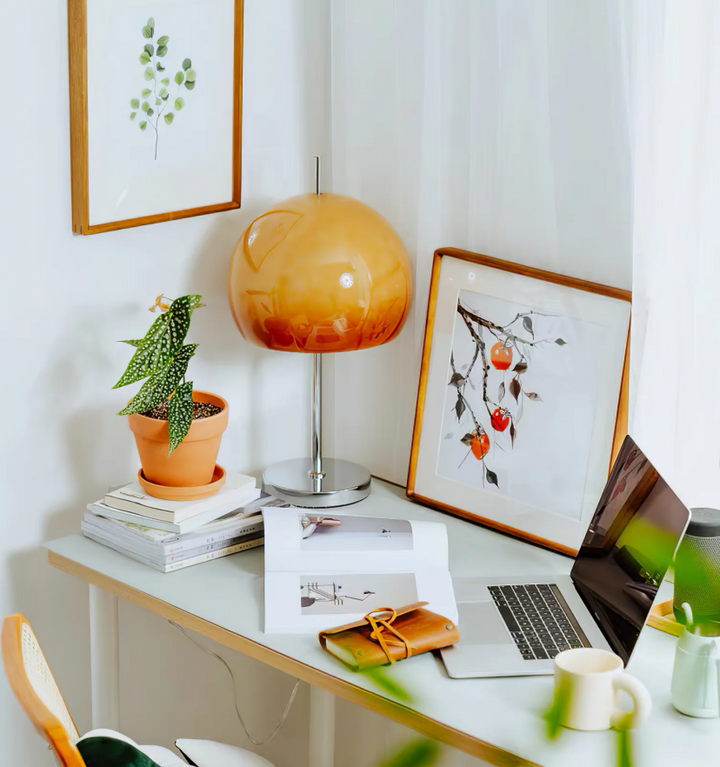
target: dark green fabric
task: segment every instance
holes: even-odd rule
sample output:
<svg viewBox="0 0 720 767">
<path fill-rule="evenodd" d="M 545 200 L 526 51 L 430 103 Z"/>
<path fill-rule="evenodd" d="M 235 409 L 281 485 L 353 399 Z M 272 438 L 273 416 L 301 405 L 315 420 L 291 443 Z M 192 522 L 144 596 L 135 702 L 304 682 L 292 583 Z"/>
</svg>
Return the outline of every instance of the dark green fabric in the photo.
<svg viewBox="0 0 720 767">
<path fill-rule="evenodd" d="M 107 737 L 92 737 L 81 741 L 76 745 L 87 767 L 160 767 L 155 762 L 132 745 L 123 741 Z"/>
</svg>

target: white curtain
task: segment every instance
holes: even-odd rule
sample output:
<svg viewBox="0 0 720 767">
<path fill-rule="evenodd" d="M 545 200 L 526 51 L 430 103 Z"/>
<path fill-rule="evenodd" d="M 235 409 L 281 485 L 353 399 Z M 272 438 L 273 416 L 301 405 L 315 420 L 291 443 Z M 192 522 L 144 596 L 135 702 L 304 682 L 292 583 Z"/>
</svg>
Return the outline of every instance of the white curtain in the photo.
<svg viewBox="0 0 720 767">
<path fill-rule="evenodd" d="M 633 432 L 684 501 L 690 506 L 705 505 L 720 507 L 720 408 L 717 403 L 720 374 L 720 33 L 720 5 L 714 0 L 637 0 L 628 14 L 632 43 L 633 150 L 635 186 L 633 384 Z"/>
<path fill-rule="evenodd" d="M 404 485 L 406 478 L 433 250 L 449 245 L 629 289 L 631 281 L 632 198 L 621 0 L 332 0 L 332 191 L 358 197 L 387 217 L 407 245 L 414 268 L 414 301 L 406 328 L 397 340 L 381 349 L 336 355 L 329 408 L 332 433 L 326 435 L 329 453 L 363 463 L 375 474 Z"/>
</svg>

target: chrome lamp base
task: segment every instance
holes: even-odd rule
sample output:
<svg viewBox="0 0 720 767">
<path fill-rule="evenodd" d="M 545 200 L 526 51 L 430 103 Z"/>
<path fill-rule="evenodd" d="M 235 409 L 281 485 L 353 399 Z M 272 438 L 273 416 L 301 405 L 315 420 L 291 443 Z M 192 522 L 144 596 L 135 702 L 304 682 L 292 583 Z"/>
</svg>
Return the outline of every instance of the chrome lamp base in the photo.
<svg viewBox="0 0 720 767">
<path fill-rule="evenodd" d="M 322 458 L 322 472 L 324 476 L 319 478 L 313 476 L 313 461 L 309 458 L 287 460 L 268 467 L 263 474 L 263 489 L 272 495 L 296 506 L 311 508 L 329 508 L 357 503 L 367 497 L 371 491 L 371 476 L 368 470 L 357 464 L 344 460 L 329 458 Z"/>
</svg>

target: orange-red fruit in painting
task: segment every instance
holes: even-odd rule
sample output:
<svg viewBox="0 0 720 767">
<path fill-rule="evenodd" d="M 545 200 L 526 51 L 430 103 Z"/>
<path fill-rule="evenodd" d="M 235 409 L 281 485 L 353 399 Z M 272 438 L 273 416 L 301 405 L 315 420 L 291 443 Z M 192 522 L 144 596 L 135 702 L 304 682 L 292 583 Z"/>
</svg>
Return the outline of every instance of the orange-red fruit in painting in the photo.
<svg viewBox="0 0 720 767">
<path fill-rule="evenodd" d="M 482 460 L 488 452 L 490 448 L 490 442 L 487 433 L 479 434 L 474 434 L 470 447 L 475 459 Z"/>
<path fill-rule="evenodd" d="M 510 418 L 506 409 L 502 408 L 498 408 L 491 414 L 491 425 L 493 429 L 499 432 L 503 432 L 508 426 L 510 422 Z"/>
<path fill-rule="evenodd" d="M 411 297 L 411 273 L 409 260 L 402 242 L 388 222 L 368 206 L 352 198 L 334 194 L 303 194 L 279 203 L 253 221 L 240 239 L 233 254 L 228 281 L 229 301 L 235 322 L 245 339 L 257 345 L 277 350 L 312 353 L 345 351 L 373 347 L 391 340 L 400 332 L 408 313 Z"/>
<path fill-rule="evenodd" d="M 511 347 L 505 346 L 502 342 L 498 341 L 491 349 L 491 362 L 494 367 L 499 370 L 507 370 L 510 366 L 512 362 L 512 351 Z"/>
</svg>

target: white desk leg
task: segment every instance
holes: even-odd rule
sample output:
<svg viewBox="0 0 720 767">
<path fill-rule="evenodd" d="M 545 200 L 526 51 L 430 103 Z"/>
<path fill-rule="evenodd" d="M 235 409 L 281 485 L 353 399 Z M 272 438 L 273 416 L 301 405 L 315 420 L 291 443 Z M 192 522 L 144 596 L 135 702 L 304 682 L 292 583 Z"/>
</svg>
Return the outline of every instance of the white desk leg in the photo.
<svg viewBox="0 0 720 767">
<path fill-rule="evenodd" d="M 91 661 L 92 729 L 105 728 L 119 731 L 119 659 L 118 636 L 118 602 L 116 596 L 90 584 L 90 629 Z"/>
<path fill-rule="evenodd" d="M 312 685 L 310 689 L 310 730 L 309 767 L 333 767 L 334 763 L 335 728 L 335 699 L 332 693 Z"/>
</svg>

